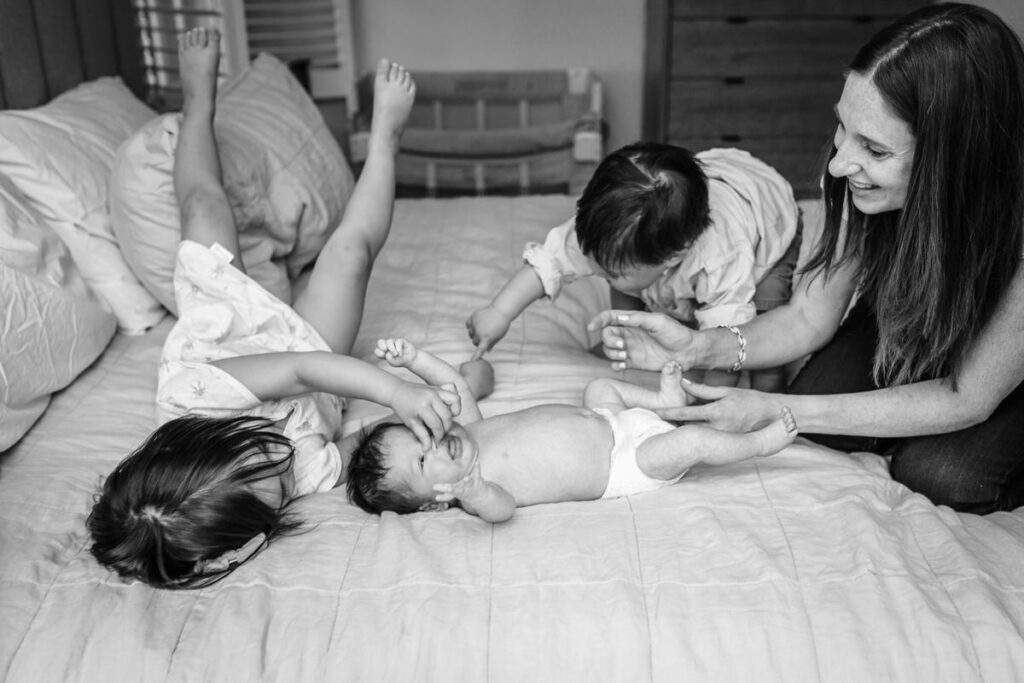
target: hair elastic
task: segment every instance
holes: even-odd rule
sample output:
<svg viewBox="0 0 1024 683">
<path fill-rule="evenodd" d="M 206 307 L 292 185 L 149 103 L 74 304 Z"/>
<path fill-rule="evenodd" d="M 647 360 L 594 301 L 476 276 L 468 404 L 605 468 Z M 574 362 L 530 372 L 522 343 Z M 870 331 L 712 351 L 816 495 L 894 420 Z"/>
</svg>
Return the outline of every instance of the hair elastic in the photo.
<svg viewBox="0 0 1024 683">
<path fill-rule="evenodd" d="M 747 346 L 747 341 L 738 327 L 733 325 L 720 325 L 717 327 L 727 329 L 736 335 L 737 345 L 738 345 L 737 358 L 731 369 L 731 372 L 739 372 L 742 368 L 747 356 L 746 350 Z"/>
<path fill-rule="evenodd" d="M 252 557 L 265 545 L 267 537 L 265 533 L 261 532 L 248 541 L 240 548 L 226 552 L 215 558 L 197 561 L 193 568 L 193 574 L 198 575 L 214 574 L 224 572 L 232 566 L 243 563 Z"/>
</svg>

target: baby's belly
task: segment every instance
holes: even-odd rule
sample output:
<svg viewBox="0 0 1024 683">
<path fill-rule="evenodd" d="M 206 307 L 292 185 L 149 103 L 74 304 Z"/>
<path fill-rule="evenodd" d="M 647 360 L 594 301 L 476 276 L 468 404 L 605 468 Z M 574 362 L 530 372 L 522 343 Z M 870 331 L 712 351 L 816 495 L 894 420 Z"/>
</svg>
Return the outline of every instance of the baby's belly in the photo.
<svg viewBox="0 0 1024 683">
<path fill-rule="evenodd" d="M 482 464 L 484 476 L 504 486 L 516 499 L 519 506 L 568 500 L 590 500 L 600 497 L 607 485 L 612 438 L 611 427 L 604 418 L 591 411 L 573 406 L 540 406 L 508 415 L 508 424 L 496 425 L 498 437 L 485 448 L 481 442 L 482 452 L 488 453 L 487 462 Z"/>
</svg>

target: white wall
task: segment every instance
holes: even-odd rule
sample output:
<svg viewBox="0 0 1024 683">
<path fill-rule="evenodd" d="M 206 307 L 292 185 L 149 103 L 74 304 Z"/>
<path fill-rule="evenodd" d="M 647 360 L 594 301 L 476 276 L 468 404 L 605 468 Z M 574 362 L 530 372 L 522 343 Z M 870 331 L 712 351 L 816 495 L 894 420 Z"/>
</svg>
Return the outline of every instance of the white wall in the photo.
<svg viewBox="0 0 1024 683">
<path fill-rule="evenodd" d="M 380 57 L 388 57 L 414 70 L 477 69 L 534 69 L 591 66 L 605 84 L 605 112 L 610 128 L 607 149 L 613 149 L 640 137 L 641 125 L 643 61 L 644 0 L 351 0 L 357 72 L 367 72 Z"/>
</svg>

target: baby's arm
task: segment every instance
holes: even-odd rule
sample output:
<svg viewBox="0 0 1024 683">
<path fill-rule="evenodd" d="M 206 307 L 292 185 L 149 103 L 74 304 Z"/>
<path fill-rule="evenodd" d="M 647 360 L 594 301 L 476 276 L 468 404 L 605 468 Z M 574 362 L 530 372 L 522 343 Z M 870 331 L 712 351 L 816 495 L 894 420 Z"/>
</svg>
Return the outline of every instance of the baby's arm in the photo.
<svg viewBox="0 0 1024 683">
<path fill-rule="evenodd" d="M 385 360 L 394 367 L 405 367 L 429 384 L 437 386 L 453 385 L 461 400 L 460 422 L 466 424 L 478 421 L 482 418 L 475 396 L 467 380 L 451 365 L 433 354 L 416 347 L 406 339 L 378 339 L 374 355 Z"/>
<path fill-rule="evenodd" d="M 353 357 L 323 351 L 257 354 L 218 360 L 211 364 L 231 375 L 250 390 L 260 400 L 274 400 L 318 391 L 345 397 L 365 399 L 390 407 L 404 424 L 410 428 L 424 447 L 443 437 L 451 425 L 452 415 L 459 413 L 459 395 L 443 389 L 404 381 L 376 366 Z"/>
<path fill-rule="evenodd" d="M 465 323 L 472 342 L 478 347 L 478 352 L 473 358 L 479 357 L 485 351 L 489 350 L 504 337 L 513 321 L 533 302 L 543 297 L 544 293 L 543 284 L 532 266 L 525 263 L 498 293 L 490 304 L 472 313 Z"/>
<path fill-rule="evenodd" d="M 457 482 L 437 484 L 433 487 L 438 491 L 436 502 L 444 504 L 457 499 L 464 510 L 488 522 L 495 523 L 506 521 L 513 516 L 516 505 L 514 497 L 500 485 L 486 480 L 482 477 L 478 462 L 475 462 L 465 477 Z"/>
</svg>

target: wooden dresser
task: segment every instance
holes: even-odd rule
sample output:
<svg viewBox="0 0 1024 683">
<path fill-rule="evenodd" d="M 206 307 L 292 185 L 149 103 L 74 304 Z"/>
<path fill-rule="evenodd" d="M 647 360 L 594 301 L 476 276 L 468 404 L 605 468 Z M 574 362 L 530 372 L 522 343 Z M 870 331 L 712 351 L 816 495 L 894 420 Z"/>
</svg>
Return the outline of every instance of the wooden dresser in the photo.
<svg viewBox="0 0 1024 683">
<path fill-rule="evenodd" d="M 904 13 L 927 3 L 915 0 L 647 0 L 643 134 L 646 139 L 665 141 L 697 151 L 713 147 L 737 147 L 748 151 L 777 168 L 791 183 L 799 199 L 819 196 L 819 179 L 835 126 L 834 105 L 842 92 L 843 72 L 855 53 L 876 31 Z"/>
</svg>

